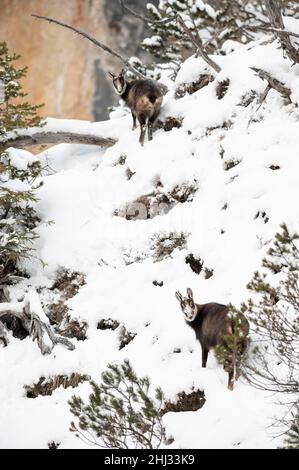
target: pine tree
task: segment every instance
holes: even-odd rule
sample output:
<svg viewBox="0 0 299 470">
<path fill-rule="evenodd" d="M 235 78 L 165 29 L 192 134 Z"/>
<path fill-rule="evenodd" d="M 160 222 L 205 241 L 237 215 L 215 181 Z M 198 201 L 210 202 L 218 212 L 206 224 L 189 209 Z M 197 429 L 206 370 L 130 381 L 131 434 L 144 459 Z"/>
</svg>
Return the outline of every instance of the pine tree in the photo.
<svg viewBox="0 0 299 470">
<path fill-rule="evenodd" d="M 190 55 L 194 46 L 175 19 L 177 13 L 181 16 L 189 29 L 195 37 L 199 35 L 208 53 L 220 53 L 223 43 L 228 39 L 246 42 L 251 38 L 250 33 L 246 30 L 246 26 L 252 26 L 258 24 L 259 20 L 256 13 L 262 11 L 259 2 L 255 0 L 248 2 L 240 0 L 224 0 L 216 3 L 200 0 L 160 0 L 158 8 L 149 2 L 146 6 L 152 20 L 157 21 L 173 16 L 173 20 L 167 23 L 148 23 L 153 33 L 151 37 L 144 39 L 142 47 L 164 63 L 167 63 L 169 68 L 173 70 L 174 77 L 183 59 Z M 160 64 L 161 69 L 164 66 Z"/>
<path fill-rule="evenodd" d="M 276 234 L 273 244 L 262 263 L 262 272 L 257 271 L 248 285 L 254 297 L 243 303 L 238 311 L 246 315 L 252 324 L 251 331 L 254 331 L 256 345 L 248 356 L 246 364 L 243 371 L 249 383 L 260 389 L 277 393 L 283 396 L 288 393 L 288 406 L 294 406 L 298 401 L 299 379 L 299 235 L 295 232 L 291 233 L 286 224 L 281 224 L 281 231 Z M 286 428 L 290 428 L 289 418 L 285 418 L 281 422 Z M 293 431 L 298 423 L 298 418 L 294 422 Z"/>
<path fill-rule="evenodd" d="M 74 395 L 69 402 L 71 411 L 79 420 L 78 428 L 72 421 L 70 430 L 87 443 L 101 447 L 122 449 L 133 448 L 142 448 L 149 449 L 158 448 L 164 438 L 164 429 L 162 425 L 162 404 L 164 400 L 162 390 L 157 387 L 154 399 L 150 398 L 150 380 L 146 377 L 138 378 L 127 359 L 121 364 L 109 364 L 107 370 L 102 373 L 102 380 L 99 385 L 92 381 L 91 385 L 93 390 L 86 405 L 81 398 Z"/>
<path fill-rule="evenodd" d="M 296 406 L 296 411 L 294 416 L 290 428 L 286 434 L 285 443 L 285 447 L 288 449 L 299 449 L 299 401 Z"/>
<path fill-rule="evenodd" d="M 37 235 L 34 231 L 38 218 L 33 206 L 36 201 L 33 184 L 41 169 L 40 164 L 37 160 L 30 161 L 20 167 L 14 164 L 9 152 L 1 151 L 1 136 L 5 136 L 9 132 L 14 132 L 21 128 L 41 125 L 41 119 L 37 114 L 40 105 L 32 105 L 25 101 L 26 94 L 22 90 L 20 81 L 27 73 L 27 68 L 16 68 L 14 64 L 20 57 L 15 54 L 10 54 L 7 46 L 4 41 L 0 46 L 0 80 L 1 86 L 0 115 L 0 283 L 6 282 L 10 276 L 17 271 L 17 262 L 21 259 L 30 255 L 32 249 L 31 244 Z"/>
<path fill-rule="evenodd" d="M 224 339 L 224 344 L 218 345 L 215 349 L 215 354 L 219 363 L 223 365 L 225 371 L 233 373 L 233 381 L 237 380 L 240 376 L 242 367 L 246 364 L 246 357 L 244 356 L 244 352 L 248 344 L 249 338 L 248 336 L 249 332 L 249 327 L 246 318 L 231 305 L 229 305 L 229 317 L 232 322 L 232 333 L 225 336 Z"/>
</svg>

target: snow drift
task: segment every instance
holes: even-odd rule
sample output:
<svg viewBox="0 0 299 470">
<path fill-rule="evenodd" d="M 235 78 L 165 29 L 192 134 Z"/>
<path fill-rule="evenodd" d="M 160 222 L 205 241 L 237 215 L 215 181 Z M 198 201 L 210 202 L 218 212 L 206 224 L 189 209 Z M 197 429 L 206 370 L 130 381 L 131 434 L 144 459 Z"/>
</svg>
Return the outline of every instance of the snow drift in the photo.
<svg viewBox="0 0 299 470">
<path fill-rule="evenodd" d="M 167 413 L 164 418 L 167 434 L 174 438 L 173 448 L 273 448 L 283 443 L 269 426 L 281 409 L 276 406 L 276 397 L 256 390 L 240 379 L 233 393 L 226 389 L 227 375 L 213 357 L 209 357 L 207 369 L 200 368 L 200 347 L 192 331 L 185 323 L 174 295 L 175 291 L 192 287 L 196 302 L 239 303 L 248 297 L 246 285 L 263 258 L 282 221 L 298 231 L 299 217 L 296 205 L 298 199 L 299 97 L 299 65 L 293 65 L 281 53 L 276 42 L 264 44 L 262 40 L 245 45 L 229 41 L 225 46 L 226 55 L 213 57 L 223 68 L 208 85 L 194 93 L 175 100 L 175 91 L 180 85 L 195 82 L 202 74 L 213 73 L 200 58 L 191 57 L 183 64 L 175 82 L 164 99 L 162 118 L 169 116 L 182 121 L 182 126 L 166 132 L 161 128 L 154 133 L 154 139 L 142 148 L 138 142 L 138 131 L 131 131 L 131 115 L 114 112 L 109 122 L 92 124 L 100 133 L 119 139 L 115 145 L 105 150 L 88 146 L 58 145 L 38 155 L 47 166 L 43 178 L 44 184 L 38 191 L 38 212 L 44 222 L 54 221 L 50 226 L 42 222 L 38 228 L 39 238 L 36 244 L 36 257 L 23 264 L 31 277 L 10 290 L 13 300 L 20 300 L 24 290 L 34 286 L 39 292 L 45 310 L 54 297 L 50 290 L 60 268 L 85 273 L 85 283 L 67 303 L 71 317 L 88 324 L 85 341 L 71 340 L 77 348 L 71 352 L 57 345 L 50 356 L 42 356 L 36 344 L 28 338 L 21 340 L 12 338 L 8 347 L 0 350 L 0 448 L 46 448 L 50 441 L 60 442 L 60 448 L 85 447 L 69 430 L 71 418 L 67 401 L 74 393 L 87 397 L 91 390 L 87 381 L 75 388 L 57 388 L 51 396 L 40 396 L 34 399 L 27 398 L 23 385 L 38 382 L 39 378 L 62 374 L 82 373 L 98 380 L 109 362 L 128 358 L 138 375 L 149 375 L 153 386 L 161 386 L 167 398 L 172 400 L 180 392 L 199 388 L 205 392 L 206 404 L 196 412 Z M 160 193 L 168 194 L 181 187 L 193 187 L 190 196 L 157 213 L 153 218 L 118 216 L 119 209 L 145 195 Z M 251 67 L 263 68 L 291 88 L 291 103 L 274 90 L 270 92 L 260 107 L 257 99 L 267 85 L 255 75 Z M 110 319 L 124 325 L 135 338 L 119 351 L 118 331 L 97 329 L 98 321 Z M 201 274 L 193 273 L 185 258 L 191 253 L 203 263 Z M 21 166 L 30 155 L 26 152 L 10 149 Z M 219 100 L 217 85 L 226 81 L 229 85 Z M 75 132 L 77 124 L 75 120 L 71 126 Z"/>
</svg>

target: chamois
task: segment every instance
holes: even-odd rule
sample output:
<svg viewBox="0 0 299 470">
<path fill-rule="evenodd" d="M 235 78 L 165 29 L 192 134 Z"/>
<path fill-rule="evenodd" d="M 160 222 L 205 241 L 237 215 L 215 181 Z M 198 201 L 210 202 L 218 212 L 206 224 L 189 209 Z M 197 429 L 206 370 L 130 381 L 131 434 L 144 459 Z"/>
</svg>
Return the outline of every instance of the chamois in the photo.
<svg viewBox="0 0 299 470">
<path fill-rule="evenodd" d="M 114 88 L 116 92 L 131 110 L 133 121 L 133 131 L 136 127 L 136 117 L 140 125 L 141 131 L 139 141 L 143 147 L 146 131 L 147 128 L 148 132 L 148 139 L 152 140 L 153 125 L 159 114 L 163 97 L 158 85 L 154 81 L 147 79 L 138 79 L 130 81 L 127 81 L 125 77 L 125 70 L 123 69 L 119 75 L 115 75 L 109 71 L 109 74 L 112 79 Z"/>
<path fill-rule="evenodd" d="M 192 291 L 189 287 L 187 290 L 187 297 L 183 297 L 178 290 L 175 294 L 180 304 L 186 322 L 194 331 L 201 345 L 202 351 L 202 367 L 206 367 L 207 360 L 209 351 L 217 346 L 227 346 L 226 338 L 234 333 L 234 324 L 233 319 L 228 316 L 229 311 L 226 305 L 217 303 L 195 304 Z M 224 366 L 225 371 L 228 372 L 228 388 L 233 391 L 234 385 L 234 380 L 238 380 L 240 373 L 240 364 L 241 356 L 245 351 L 247 343 L 247 336 L 249 332 L 249 324 L 246 318 L 242 314 L 241 319 L 240 335 L 238 335 L 236 349 L 237 353 L 234 361 Z"/>
</svg>

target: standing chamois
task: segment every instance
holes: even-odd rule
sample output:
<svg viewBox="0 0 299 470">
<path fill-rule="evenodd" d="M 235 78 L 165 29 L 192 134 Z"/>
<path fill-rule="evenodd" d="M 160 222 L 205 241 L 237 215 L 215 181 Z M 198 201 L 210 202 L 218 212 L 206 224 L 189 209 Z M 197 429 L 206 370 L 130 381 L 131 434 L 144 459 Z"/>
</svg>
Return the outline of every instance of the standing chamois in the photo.
<svg viewBox="0 0 299 470">
<path fill-rule="evenodd" d="M 202 351 L 202 367 L 206 367 L 207 360 L 209 351 L 218 346 L 229 347 L 227 343 L 229 337 L 233 338 L 234 328 L 234 320 L 228 315 L 229 311 L 226 305 L 215 303 L 197 304 L 194 302 L 192 289 L 187 288 L 187 297 L 183 297 L 178 290 L 175 294 L 180 304 L 185 320 L 190 327 L 192 327 L 201 345 Z M 249 331 L 249 324 L 244 315 L 240 316 L 241 323 L 236 340 L 235 351 L 236 355 L 232 352 L 233 359 L 223 367 L 228 374 L 228 388 L 233 391 L 234 385 L 234 381 L 238 379 L 240 374 L 240 365 L 241 357 L 246 348 L 247 342 L 247 338 Z"/>
<path fill-rule="evenodd" d="M 125 71 L 124 68 L 118 76 L 108 72 L 113 81 L 113 85 L 116 92 L 124 101 L 131 111 L 133 119 L 133 131 L 136 127 L 136 117 L 140 125 L 141 131 L 139 141 L 143 147 L 146 131 L 148 128 L 148 139 L 152 140 L 153 125 L 159 114 L 163 97 L 158 85 L 154 81 L 147 79 L 138 79 L 128 82 L 125 77 Z"/>
</svg>

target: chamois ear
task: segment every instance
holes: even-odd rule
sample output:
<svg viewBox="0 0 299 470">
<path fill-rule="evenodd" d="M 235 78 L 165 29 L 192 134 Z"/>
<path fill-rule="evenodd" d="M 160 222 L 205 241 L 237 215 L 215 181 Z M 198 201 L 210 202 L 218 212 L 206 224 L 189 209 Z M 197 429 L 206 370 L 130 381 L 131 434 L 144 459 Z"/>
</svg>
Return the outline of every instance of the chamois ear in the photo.
<svg viewBox="0 0 299 470">
<path fill-rule="evenodd" d="M 115 75 L 109 71 L 108 74 L 111 78 L 115 78 Z"/>
<path fill-rule="evenodd" d="M 127 71 L 123 68 L 121 71 L 121 75 L 124 76 L 126 72 Z"/>
<path fill-rule="evenodd" d="M 179 302 L 183 301 L 182 300 L 182 296 L 179 291 L 176 291 L 175 294 L 176 297 Z"/>
<path fill-rule="evenodd" d="M 191 301 L 192 299 L 193 301 L 193 292 L 191 288 L 187 288 L 187 295 Z"/>
</svg>

